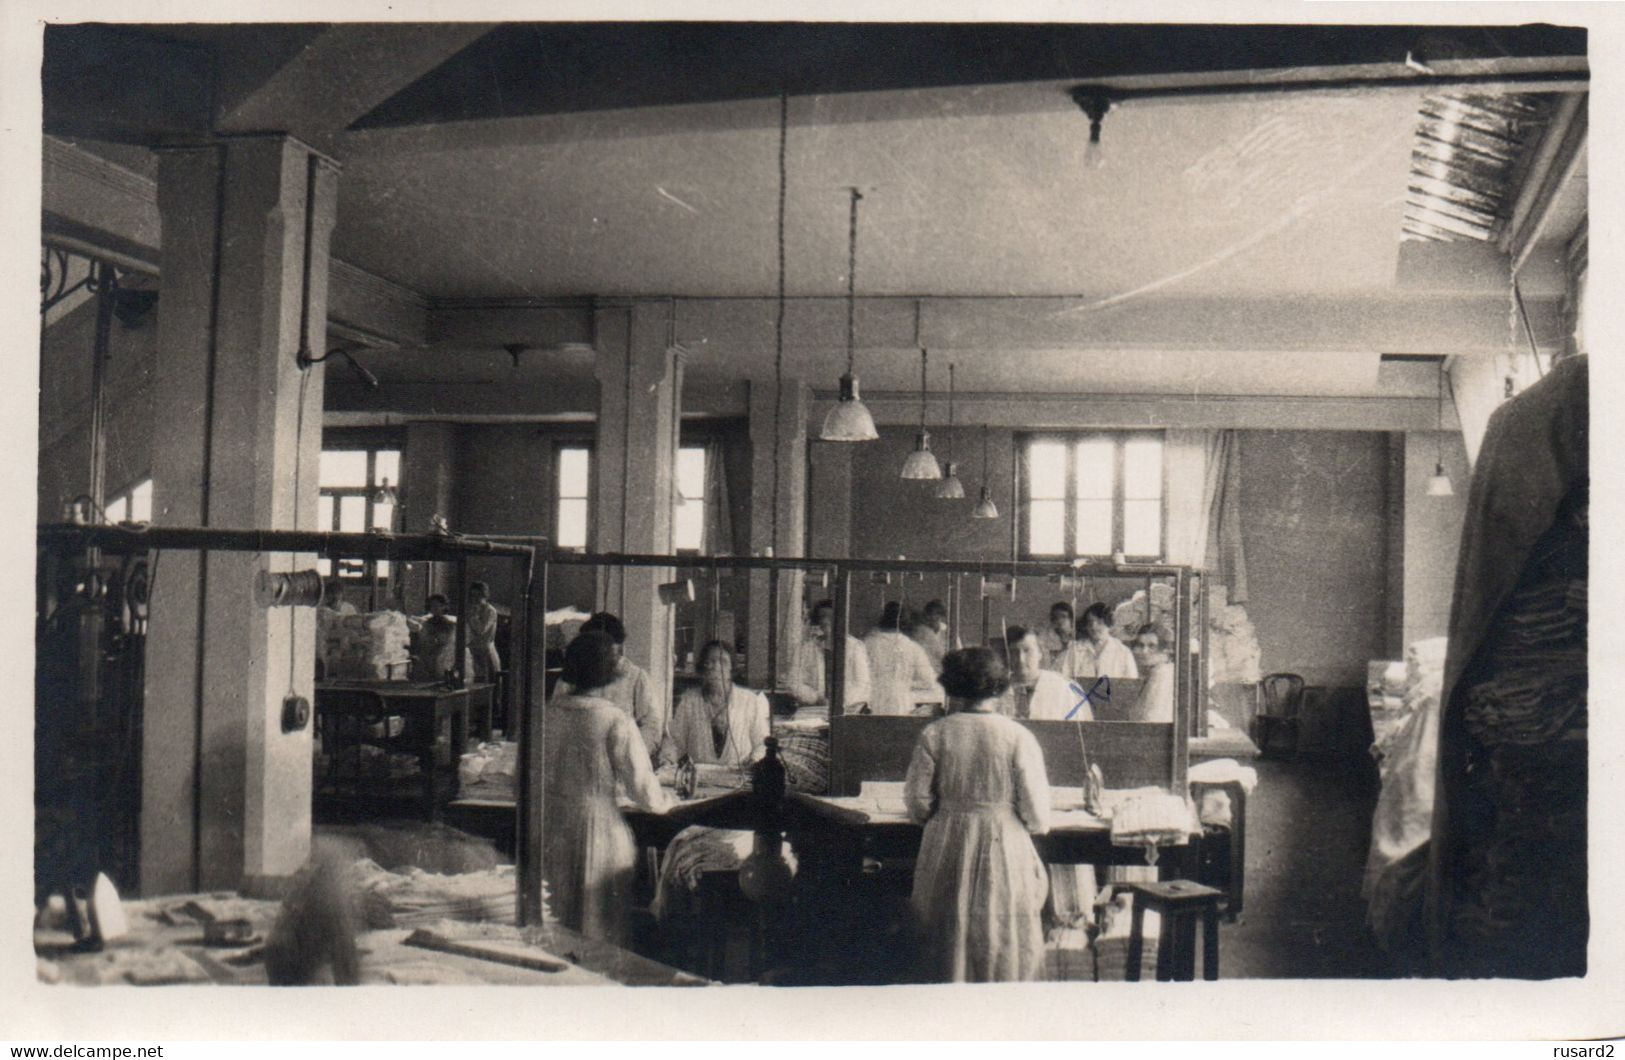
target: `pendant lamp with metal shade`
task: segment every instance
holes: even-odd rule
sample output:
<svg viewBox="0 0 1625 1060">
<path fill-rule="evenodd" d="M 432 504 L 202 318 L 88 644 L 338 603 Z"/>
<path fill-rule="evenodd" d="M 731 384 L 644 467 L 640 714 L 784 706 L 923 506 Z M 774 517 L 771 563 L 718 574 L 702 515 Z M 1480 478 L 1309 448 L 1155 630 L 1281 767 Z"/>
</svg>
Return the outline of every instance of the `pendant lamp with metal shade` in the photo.
<svg viewBox="0 0 1625 1060">
<path fill-rule="evenodd" d="M 920 428 L 916 436 L 915 448 L 906 459 L 900 473 L 900 477 L 907 480 L 938 480 L 943 477 L 941 468 L 934 454 L 930 451 L 929 434 L 926 428 L 927 377 L 928 353 L 922 346 L 921 353 L 922 359 L 920 405 Z"/>
<path fill-rule="evenodd" d="M 1427 495 L 1437 497 L 1453 496 L 1453 486 L 1442 465 L 1444 364 L 1441 360 L 1438 371 L 1438 394 L 1436 439 L 1437 443 L 1435 472 L 1428 481 Z"/>
<path fill-rule="evenodd" d="M 847 357 L 846 373 L 841 376 L 838 401 L 826 416 L 819 436 L 823 441 L 856 442 L 875 440 L 878 436 L 872 416 L 860 398 L 858 382 L 854 372 L 855 350 L 855 274 L 858 204 L 863 196 L 855 186 L 850 192 L 848 294 Z"/>
<path fill-rule="evenodd" d="M 957 474 L 957 466 L 953 458 L 954 441 L 953 424 L 954 375 L 955 367 L 951 362 L 949 368 L 948 432 L 948 457 L 942 478 L 934 490 L 933 496 L 940 499 L 961 499 L 965 497 L 965 489 Z"/>
<path fill-rule="evenodd" d="M 988 480 L 989 463 L 988 458 L 988 428 L 985 424 L 982 429 L 983 451 L 983 483 L 979 492 L 979 500 L 972 513 L 973 518 L 986 519 L 993 519 L 999 516 L 998 510 L 992 498 Z"/>
</svg>

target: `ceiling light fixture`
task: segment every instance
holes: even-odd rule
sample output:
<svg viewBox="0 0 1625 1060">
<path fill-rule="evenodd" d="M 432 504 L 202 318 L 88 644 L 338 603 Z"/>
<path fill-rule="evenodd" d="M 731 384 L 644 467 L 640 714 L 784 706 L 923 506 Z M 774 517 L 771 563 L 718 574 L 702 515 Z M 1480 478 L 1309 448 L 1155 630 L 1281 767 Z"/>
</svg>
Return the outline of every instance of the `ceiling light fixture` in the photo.
<svg viewBox="0 0 1625 1060">
<path fill-rule="evenodd" d="M 1451 482 L 1442 465 L 1443 425 L 1444 360 L 1441 360 L 1438 367 L 1438 387 L 1436 439 L 1437 443 L 1435 472 L 1428 482 L 1427 492 L 1428 496 L 1445 497 L 1454 495 Z"/>
<path fill-rule="evenodd" d="M 992 498 L 990 488 L 988 484 L 989 472 L 988 445 L 988 427 L 984 424 L 982 430 L 983 452 L 983 483 L 980 489 L 978 502 L 972 513 L 973 518 L 986 519 L 998 518 L 999 512 Z"/>
<path fill-rule="evenodd" d="M 934 454 L 930 451 L 929 434 L 926 428 L 928 351 L 921 347 L 920 428 L 916 436 L 915 447 L 906 459 L 900 473 L 901 478 L 909 480 L 940 480 L 943 473 Z M 918 319 L 918 307 L 916 307 L 916 319 Z"/>
<path fill-rule="evenodd" d="M 1084 153 L 1084 163 L 1087 168 L 1098 169 L 1104 165 L 1104 156 L 1101 144 L 1102 121 L 1113 105 L 1111 98 L 1104 90 L 1096 86 L 1080 85 L 1071 90 L 1071 97 L 1090 120 L 1089 138 Z"/>
<path fill-rule="evenodd" d="M 825 441 L 858 442 L 875 440 L 878 436 L 872 416 L 860 398 L 858 381 L 854 373 L 855 351 L 855 276 L 858 206 L 862 196 L 856 186 L 850 189 L 849 241 L 847 353 L 846 373 L 840 377 L 840 391 L 837 403 L 828 413 L 822 427 L 820 438 Z"/>
<path fill-rule="evenodd" d="M 964 486 L 957 475 L 956 464 L 953 459 L 954 443 L 954 381 L 955 365 L 950 362 L 949 369 L 948 429 L 948 458 L 943 476 L 934 491 L 934 497 L 942 499 L 961 499 L 965 497 Z"/>
</svg>

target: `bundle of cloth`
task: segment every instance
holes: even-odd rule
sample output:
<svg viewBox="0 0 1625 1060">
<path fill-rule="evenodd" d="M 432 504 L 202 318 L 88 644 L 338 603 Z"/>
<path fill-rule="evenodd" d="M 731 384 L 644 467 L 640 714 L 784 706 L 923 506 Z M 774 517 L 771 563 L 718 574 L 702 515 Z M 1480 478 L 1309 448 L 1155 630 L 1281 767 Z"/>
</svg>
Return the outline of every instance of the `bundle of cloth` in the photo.
<svg viewBox="0 0 1625 1060">
<path fill-rule="evenodd" d="M 510 741 L 480 743 L 476 749 L 463 755 L 459 764 L 459 798 L 498 801 L 513 801 L 516 797 L 517 744 Z"/>
<path fill-rule="evenodd" d="M 1403 721 L 1372 750 L 1378 754 L 1381 788 L 1373 816 L 1372 837 L 1362 884 L 1362 896 L 1368 901 L 1367 922 L 1379 944 L 1390 951 L 1399 951 L 1416 940 L 1425 869 L 1424 846 L 1431 832 L 1437 757 L 1439 706 L 1448 641 L 1442 637 L 1415 642 L 1407 651 L 1402 701 Z"/>
<path fill-rule="evenodd" d="M 395 611 L 383 611 L 364 614 L 343 614 L 321 607 L 318 611 L 318 634 L 325 674 L 329 678 L 375 680 L 404 678 L 410 657 L 410 632 L 406 615 Z"/>
<path fill-rule="evenodd" d="M 663 856 L 654 897 L 649 908 L 657 919 L 692 911 L 691 895 L 698 889 L 701 876 L 706 873 L 736 871 L 751 854 L 755 835 L 751 831 L 695 825 L 686 828 L 673 837 Z M 793 872 L 797 864 L 794 853 L 786 847 L 783 854 Z"/>
</svg>

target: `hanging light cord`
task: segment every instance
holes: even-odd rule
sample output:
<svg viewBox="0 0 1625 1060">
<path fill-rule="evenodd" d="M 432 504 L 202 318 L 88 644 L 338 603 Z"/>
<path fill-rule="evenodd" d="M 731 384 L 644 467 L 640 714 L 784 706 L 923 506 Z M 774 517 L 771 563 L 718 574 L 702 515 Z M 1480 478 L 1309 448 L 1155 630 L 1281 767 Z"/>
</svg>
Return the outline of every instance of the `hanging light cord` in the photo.
<svg viewBox="0 0 1625 1060">
<path fill-rule="evenodd" d="M 779 510 L 783 383 L 784 329 L 786 306 L 786 229 L 788 96 L 781 92 L 779 114 L 777 233 L 777 306 L 775 322 L 774 394 L 775 400 L 774 439 L 769 547 L 776 551 L 779 532 Z"/>
<path fill-rule="evenodd" d="M 982 431 L 983 453 L 983 480 L 982 484 L 984 489 L 988 488 L 989 451 L 988 444 L 988 428 L 984 423 Z"/>
<path fill-rule="evenodd" d="M 927 403 L 927 365 L 928 351 L 922 348 L 922 355 L 920 409 L 920 427 L 922 434 L 926 427 Z"/>
<path fill-rule="evenodd" d="M 1443 428 L 1442 424 L 1444 383 L 1445 375 L 1444 362 L 1440 361 L 1437 380 L 1438 398 L 1436 409 L 1437 414 L 1436 427 L 1436 464 L 1442 468 Z"/>
<path fill-rule="evenodd" d="M 847 375 L 854 375 L 855 359 L 855 272 L 858 214 L 858 202 L 863 198 L 858 188 L 852 187 L 850 191 L 848 292 L 847 365 Z"/>
<path fill-rule="evenodd" d="M 954 383 L 955 365 L 950 362 L 949 369 L 948 420 L 948 462 L 951 468 L 953 463 L 954 451 L 954 396 L 955 388 Z"/>
</svg>

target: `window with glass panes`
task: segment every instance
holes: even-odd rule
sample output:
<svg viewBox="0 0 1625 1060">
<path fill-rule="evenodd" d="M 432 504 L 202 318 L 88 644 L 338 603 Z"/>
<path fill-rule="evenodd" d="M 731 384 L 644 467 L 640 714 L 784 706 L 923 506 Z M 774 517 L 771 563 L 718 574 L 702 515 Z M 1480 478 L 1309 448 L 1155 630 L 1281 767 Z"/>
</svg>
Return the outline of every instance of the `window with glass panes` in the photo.
<svg viewBox="0 0 1625 1060">
<path fill-rule="evenodd" d="M 1023 514 L 1022 553 L 1028 557 L 1094 557 L 1119 553 L 1138 559 L 1160 559 L 1164 553 L 1164 496 L 1163 433 L 1135 431 L 1056 435 L 1028 435 L 1023 440 L 1022 480 Z"/>
<path fill-rule="evenodd" d="M 677 552 L 699 553 L 704 551 L 706 496 L 706 449 L 702 447 L 681 447 L 678 452 L 676 472 L 678 490 L 674 510 L 674 547 Z"/>
<path fill-rule="evenodd" d="M 338 448 L 323 450 L 321 457 L 317 530 L 358 533 L 374 530 L 395 531 L 395 503 L 384 487 L 399 488 L 401 452 L 398 448 Z M 388 560 L 367 561 L 355 559 L 340 559 L 335 570 L 333 561 L 322 557 L 317 564 L 324 577 L 336 573 L 340 578 L 384 582 L 390 577 L 390 565 Z"/>
<path fill-rule="evenodd" d="M 591 451 L 588 446 L 565 445 L 555 448 L 555 527 L 554 542 L 556 547 L 585 550 L 589 543 L 590 511 Z"/>
<path fill-rule="evenodd" d="M 124 522 L 147 523 L 151 522 L 152 494 L 152 480 L 147 478 L 114 495 L 104 506 L 105 522 L 112 524 Z"/>
</svg>

